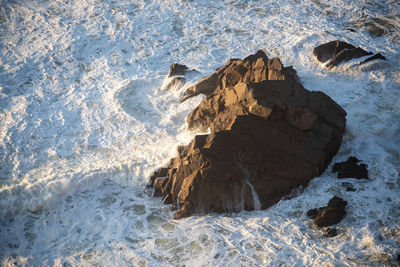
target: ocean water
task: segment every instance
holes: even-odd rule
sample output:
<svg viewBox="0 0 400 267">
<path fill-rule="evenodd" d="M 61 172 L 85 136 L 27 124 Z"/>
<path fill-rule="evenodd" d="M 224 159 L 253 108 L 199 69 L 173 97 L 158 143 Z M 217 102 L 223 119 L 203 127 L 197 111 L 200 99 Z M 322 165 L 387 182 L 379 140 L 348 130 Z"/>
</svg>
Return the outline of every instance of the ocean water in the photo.
<svg viewBox="0 0 400 267">
<path fill-rule="evenodd" d="M 224 1 L 156 0 L 0 0 L 0 261 L 3 266 L 310 266 L 386 266 L 399 264 L 395 259 L 400 252 L 400 3 L 396 0 L 327 1 L 323 0 L 302 1 L 294 0 L 261 1 L 229 0 Z M 174 156 L 178 145 L 188 143 L 196 133 L 186 130 L 185 117 L 202 99 L 202 95 L 179 104 L 178 100 L 183 89 L 164 90 L 163 86 L 170 63 L 178 62 L 198 70 L 205 76 L 231 58 L 242 58 L 259 50 L 264 50 L 270 58 L 279 57 L 285 66 L 293 65 L 306 88 L 325 92 L 347 111 L 347 127 L 341 148 L 332 162 L 343 161 L 353 154 L 368 165 L 369 180 L 337 179 L 329 167 L 295 198 L 281 201 L 270 209 L 239 213 L 198 215 L 180 220 L 171 220 L 173 212 L 158 199 L 151 197 L 152 191 L 145 188 L 146 180 L 154 169 L 165 164 Z M 313 59 L 312 50 L 318 44 L 337 39 L 344 40 L 371 51 L 383 53 L 389 60 L 361 65 L 351 61 L 333 70 L 326 70 Z M 348 201 L 347 216 L 337 225 L 338 237 L 324 238 L 323 231 L 314 227 L 306 215 L 308 209 L 325 205 L 334 194 Z M 346 192 L 341 182 L 352 182 L 357 192 Z M 192 77 L 189 83 L 193 83 L 200 77 Z"/>
</svg>

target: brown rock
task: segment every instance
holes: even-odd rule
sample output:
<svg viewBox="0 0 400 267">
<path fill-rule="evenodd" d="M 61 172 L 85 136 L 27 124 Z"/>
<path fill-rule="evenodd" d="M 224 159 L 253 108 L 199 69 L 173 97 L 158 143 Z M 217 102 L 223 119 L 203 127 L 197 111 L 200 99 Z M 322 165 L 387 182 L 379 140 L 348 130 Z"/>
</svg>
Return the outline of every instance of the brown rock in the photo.
<svg viewBox="0 0 400 267">
<path fill-rule="evenodd" d="M 378 59 L 382 60 L 386 60 L 386 56 L 385 58 L 381 53 L 378 53 L 366 59 L 362 62 L 360 63 L 362 64 L 366 63 L 370 61 Z"/>
<path fill-rule="evenodd" d="M 175 218 L 185 217 L 195 213 L 236 211 L 268 208 L 300 186 L 306 186 L 311 179 L 324 171 L 339 148 L 345 126 L 345 112 L 328 96 L 320 92 L 310 92 L 301 85 L 294 69 L 284 67 L 279 59 L 268 60 L 264 52 L 259 52 L 242 60 L 232 59 L 215 73 L 203 79 L 186 95 L 191 96 L 201 93 L 207 94 L 206 99 L 188 116 L 187 120 L 190 128 L 212 129 L 210 134 L 196 136 L 189 145 L 177 148 L 179 156 L 169 161 L 167 182 L 161 181 L 156 184 L 162 184 L 162 192 L 166 203 L 172 203 L 172 208 L 176 210 Z M 271 69 L 273 80 L 267 80 Z"/>
<path fill-rule="evenodd" d="M 196 73 L 200 73 L 197 70 L 193 69 L 189 69 L 186 65 L 182 65 L 177 63 L 173 63 L 170 67 L 169 72 L 167 76 L 168 82 L 164 87 L 165 89 L 169 90 L 173 88 L 180 88 L 184 85 L 186 81 L 186 77 L 190 74 Z"/>
<path fill-rule="evenodd" d="M 357 47 L 358 48 L 350 49 L 345 49 L 340 52 L 333 58 L 327 63 L 326 67 L 328 68 L 332 68 L 342 63 L 342 62 L 346 62 L 352 59 L 354 59 L 362 57 L 368 55 L 372 55 L 372 53 L 370 52 L 368 52 L 361 48 Z"/>
<path fill-rule="evenodd" d="M 343 218 L 346 214 L 345 209 L 347 202 L 340 198 L 335 196 L 329 201 L 327 206 L 326 207 L 322 207 L 318 209 L 318 213 L 315 218 L 314 221 L 315 224 L 320 227 L 324 227 L 339 223 Z"/>
<path fill-rule="evenodd" d="M 186 65 L 182 65 L 177 63 L 173 63 L 170 67 L 169 74 L 168 72 L 168 77 L 177 76 L 182 76 L 186 75 L 186 74 L 189 70 L 189 69 Z"/>
<path fill-rule="evenodd" d="M 183 102 L 192 97 L 200 94 L 204 94 L 207 96 L 213 95 L 214 92 L 228 87 L 232 87 L 242 82 L 247 83 L 252 82 L 254 83 L 266 80 L 281 80 L 294 79 L 299 82 L 299 80 L 295 70 L 291 67 L 284 67 L 278 58 L 271 59 L 270 61 L 263 51 L 259 50 L 256 54 L 247 57 L 243 60 L 237 59 L 230 59 L 225 66 L 221 67 L 214 73 L 202 79 L 195 85 L 187 89 L 183 97 L 179 102 Z"/>
<path fill-rule="evenodd" d="M 335 41 L 331 41 L 327 43 L 322 44 L 314 48 L 313 52 L 319 62 L 324 63 L 335 57 L 340 52 L 345 49 L 353 49 L 356 47 L 353 45 L 342 41 L 336 40 Z"/>
<path fill-rule="evenodd" d="M 372 52 L 368 52 L 361 48 L 348 43 L 341 41 L 337 40 L 326 43 L 322 44 L 316 47 L 313 52 L 317 60 L 322 63 L 328 62 L 325 66 L 330 69 L 344 62 L 354 59 L 362 57 L 368 55 L 372 55 Z M 378 55 L 377 58 L 381 58 Z M 376 58 L 372 58 L 371 60 Z"/>
<path fill-rule="evenodd" d="M 168 175 L 168 168 L 160 168 L 156 170 L 155 170 L 151 176 L 147 185 L 147 187 L 153 187 L 155 182 L 156 178 L 163 177 L 169 176 Z"/>
</svg>

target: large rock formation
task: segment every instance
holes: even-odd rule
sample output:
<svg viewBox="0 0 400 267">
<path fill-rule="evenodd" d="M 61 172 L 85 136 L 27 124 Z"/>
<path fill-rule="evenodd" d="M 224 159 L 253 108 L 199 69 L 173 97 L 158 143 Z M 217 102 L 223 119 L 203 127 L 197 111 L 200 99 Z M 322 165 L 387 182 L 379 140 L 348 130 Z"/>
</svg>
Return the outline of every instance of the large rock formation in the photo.
<svg viewBox="0 0 400 267">
<path fill-rule="evenodd" d="M 260 51 L 242 60 L 232 59 L 215 73 L 201 80 L 186 92 L 186 98 L 202 93 L 208 96 L 187 118 L 189 128 L 211 129 L 211 134 L 197 135 L 190 144 L 178 149 L 179 156 L 171 160 L 167 172 L 159 171 L 165 175 L 153 175 L 151 183 L 155 186 L 155 194 L 164 196 L 164 202 L 171 204 L 176 213 L 174 218 L 179 218 L 196 213 L 236 211 L 258 209 L 264 209 L 274 204 L 300 186 L 306 186 L 312 178 L 322 173 L 328 165 L 340 146 L 345 125 L 345 111 L 323 92 L 310 92 L 301 85 L 294 69 L 290 67 L 285 68 L 278 58 L 268 59 L 264 52 Z"/>
</svg>

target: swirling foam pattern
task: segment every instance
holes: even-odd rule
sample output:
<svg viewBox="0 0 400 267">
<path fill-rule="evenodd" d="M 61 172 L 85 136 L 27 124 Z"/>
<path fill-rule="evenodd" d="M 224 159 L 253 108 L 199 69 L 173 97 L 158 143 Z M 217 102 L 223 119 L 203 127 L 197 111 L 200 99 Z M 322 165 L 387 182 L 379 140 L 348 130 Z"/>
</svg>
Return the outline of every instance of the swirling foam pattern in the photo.
<svg viewBox="0 0 400 267">
<path fill-rule="evenodd" d="M 101 265 L 167 266 L 171 265 L 282 266 L 387 265 L 395 264 L 394 255 L 400 254 L 400 69 L 398 63 L 400 59 L 400 4 L 395 0 L 380 1 L 320 0 L 305 1 L 289 0 L 266 1 L 246 0 L 207 1 L 123 0 L 36 0 L 28 1 L 0 0 L 0 260 L 3 266 L 26 265 L 84 266 Z M 195 133 L 186 131 L 185 117 L 201 100 L 201 95 L 180 105 L 177 101 L 181 91 L 165 91 L 161 88 L 170 63 L 180 62 L 209 75 L 231 57 L 242 58 L 260 49 L 266 51 L 269 57 L 279 56 L 285 65 L 293 65 L 307 89 L 325 91 L 347 111 L 347 129 L 341 149 L 334 160 L 341 161 L 353 154 L 369 165 L 370 180 L 366 181 L 350 180 L 357 192 L 346 192 L 330 170 L 313 180 L 301 195 L 291 200 L 283 200 L 269 210 L 231 214 L 196 216 L 180 221 L 171 220 L 172 212 L 144 188 L 146 178 L 154 168 L 164 164 L 174 155 L 176 146 L 189 142 Z M 359 66 L 352 61 L 332 71 L 325 70 L 313 60 L 312 48 L 321 42 L 340 39 L 385 55 L 389 61 Z M 328 239 L 304 216 L 307 210 L 324 204 L 334 193 L 348 200 L 348 215 L 338 226 L 339 236 Z M 377 29 L 384 34 L 377 37 Z"/>
</svg>

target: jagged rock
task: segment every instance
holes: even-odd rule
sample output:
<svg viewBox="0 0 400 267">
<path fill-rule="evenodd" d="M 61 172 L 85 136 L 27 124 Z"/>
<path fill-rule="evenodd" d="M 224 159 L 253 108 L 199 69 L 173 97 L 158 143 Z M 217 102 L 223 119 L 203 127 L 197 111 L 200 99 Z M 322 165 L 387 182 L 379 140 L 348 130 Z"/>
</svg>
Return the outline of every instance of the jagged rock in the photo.
<svg viewBox="0 0 400 267">
<path fill-rule="evenodd" d="M 215 91 L 236 85 L 242 82 L 246 83 L 253 82 L 258 82 L 266 80 L 280 80 L 295 79 L 296 81 L 300 81 L 295 70 L 291 67 L 284 68 L 278 57 L 271 60 L 270 61 L 263 51 L 259 50 L 256 54 L 249 56 L 242 60 L 238 59 L 230 59 L 225 66 L 220 68 L 214 73 L 202 79 L 195 85 L 187 89 L 184 96 L 180 101 L 182 102 L 194 96 L 201 94 L 209 95 Z"/>
<path fill-rule="evenodd" d="M 319 227 L 324 227 L 339 223 L 343 218 L 346 214 L 345 209 L 347 202 L 342 199 L 338 197 L 334 196 L 330 201 L 329 199 L 328 205 L 317 209 L 313 209 L 308 211 L 306 215 L 310 214 L 313 215 L 314 219 L 314 223 Z M 317 214 L 314 218 L 315 212 L 317 210 L 318 212 Z"/>
<path fill-rule="evenodd" d="M 194 69 L 189 69 L 186 65 L 182 65 L 177 63 L 173 63 L 170 67 L 169 72 L 167 76 L 168 82 L 164 85 L 164 89 L 168 90 L 172 88 L 180 88 L 185 84 L 187 75 L 195 73 L 198 73 L 198 71 Z"/>
<path fill-rule="evenodd" d="M 327 63 L 325 66 L 330 69 L 344 62 L 354 59 L 373 54 L 372 52 L 368 52 L 361 48 L 348 43 L 341 41 L 337 40 L 333 41 L 319 45 L 319 46 L 315 47 L 313 52 L 317 60 L 322 63 Z M 362 64 L 372 60 L 379 59 L 387 59 L 379 53 L 371 57 L 370 57 L 361 63 Z"/>
<path fill-rule="evenodd" d="M 349 157 L 347 161 L 346 162 L 342 162 L 336 163 L 333 165 L 333 172 L 338 172 L 338 178 L 351 178 L 364 179 L 368 179 L 368 175 L 367 166 L 366 164 L 358 164 L 360 161 L 355 157 Z"/>
<path fill-rule="evenodd" d="M 386 56 L 385 58 L 381 53 L 377 53 L 379 54 L 376 54 L 366 59 L 362 62 L 360 63 L 362 64 L 366 63 L 370 61 L 378 59 L 385 60 L 386 60 Z"/>
<path fill-rule="evenodd" d="M 156 170 L 155 170 L 151 176 L 150 175 L 149 184 L 148 182 L 147 187 L 153 187 L 154 185 L 155 180 L 160 177 L 164 177 L 168 176 L 168 168 L 160 168 Z"/>
<path fill-rule="evenodd" d="M 162 186 L 161 190 L 165 203 L 172 203 L 172 208 L 177 211 L 175 218 L 185 217 L 195 213 L 236 211 L 268 208 L 300 186 L 306 186 L 311 179 L 324 171 L 340 146 L 345 125 L 345 111 L 326 95 L 320 92 L 310 92 L 301 85 L 294 68 L 284 68 L 279 59 L 269 60 L 264 52 L 260 51 L 242 60 L 233 59 L 213 74 L 203 79 L 190 90 L 188 97 L 204 92 L 207 96 L 187 119 L 190 128 L 212 129 L 210 134 L 197 135 L 190 144 L 178 148 L 178 156 L 169 162 L 167 182 L 159 181 Z"/>
<path fill-rule="evenodd" d="M 330 228 L 328 227 L 325 231 L 325 236 L 328 237 L 335 237 L 337 234 L 337 229 L 335 228 Z"/>
<path fill-rule="evenodd" d="M 346 62 L 352 59 L 354 59 L 373 54 L 372 52 L 368 52 L 363 49 L 359 47 L 352 49 L 345 49 L 340 52 L 326 64 L 327 69 L 328 68 L 332 68 L 344 62 Z"/>
<path fill-rule="evenodd" d="M 177 76 L 184 76 L 189 70 L 189 69 L 186 65 L 182 65 L 177 63 L 173 63 L 170 67 L 169 74 L 168 72 L 168 77 Z"/>
</svg>

